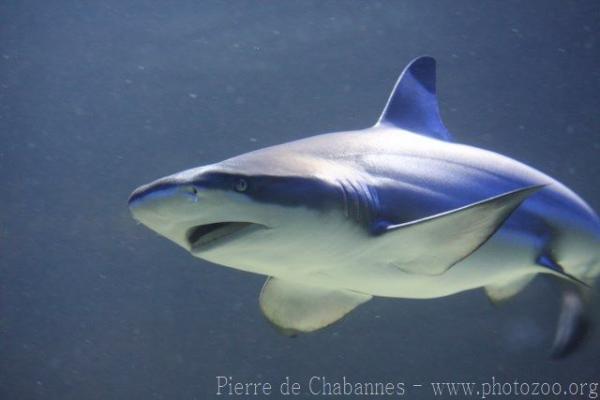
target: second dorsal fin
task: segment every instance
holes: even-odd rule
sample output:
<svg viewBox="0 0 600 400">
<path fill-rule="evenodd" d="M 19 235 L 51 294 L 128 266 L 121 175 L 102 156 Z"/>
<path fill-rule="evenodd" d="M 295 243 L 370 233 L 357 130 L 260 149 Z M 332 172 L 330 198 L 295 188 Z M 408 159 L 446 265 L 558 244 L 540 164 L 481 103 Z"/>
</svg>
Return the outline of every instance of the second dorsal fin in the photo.
<svg viewBox="0 0 600 400">
<path fill-rule="evenodd" d="M 377 124 L 388 124 L 406 130 L 441 140 L 451 140 L 450 135 L 441 120 L 436 93 L 436 62 L 434 58 L 427 56 L 422 56 L 409 63 L 402 73 L 396 84 L 380 118 Z"/>
</svg>

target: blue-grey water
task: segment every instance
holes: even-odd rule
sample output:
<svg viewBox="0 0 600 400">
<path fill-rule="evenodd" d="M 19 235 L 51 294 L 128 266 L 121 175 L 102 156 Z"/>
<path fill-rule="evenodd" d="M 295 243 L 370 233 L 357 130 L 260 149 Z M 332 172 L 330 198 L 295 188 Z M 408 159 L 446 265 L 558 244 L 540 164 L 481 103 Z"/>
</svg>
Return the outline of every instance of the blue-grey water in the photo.
<svg viewBox="0 0 600 400">
<path fill-rule="evenodd" d="M 441 113 L 457 141 L 498 151 L 526 162 L 560 179 L 600 211 L 600 1 L 325 1 L 164 1 L 142 0 L 58 1 L 2 0 L 0 12 L 0 399 L 163 399 L 280 398 L 278 384 L 287 377 L 302 384 L 302 394 L 290 398 L 327 398 L 308 394 L 306 385 L 312 376 L 367 382 L 405 382 L 407 399 L 431 399 L 430 381 L 489 382 L 598 382 L 600 378 L 600 333 L 595 329 L 579 352 L 560 362 L 548 357 L 558 311 L 558 289 L 551 280 L 538 279 L 506 306 L 493 307 L 480 290 L 428 301 L 377 299 L 361 307 L 342 322 L 317 333 L 291 339 L 281 335 L 262 318 L 256 299 L 265 278 L 202 262 L 133 221 L 127 208 L 127 196 L 136 186 L 165 175 L 270 145 L 324 132 L 367 127 L 375 122 L 399 73 L 407 62 L 422 53 L 437 57 Z M 218 375 L 230 376 L 240 382 L 270 382 L 276 390 L 269 396 L 216 396 Z"/>
</svg>

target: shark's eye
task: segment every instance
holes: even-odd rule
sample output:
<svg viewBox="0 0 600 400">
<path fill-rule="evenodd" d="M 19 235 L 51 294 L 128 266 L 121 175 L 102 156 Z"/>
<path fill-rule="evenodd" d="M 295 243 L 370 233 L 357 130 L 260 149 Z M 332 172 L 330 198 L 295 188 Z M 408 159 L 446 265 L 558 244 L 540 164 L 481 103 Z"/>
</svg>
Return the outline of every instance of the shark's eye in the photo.
<svg viewBox="0 0 600 400">
<path fill-rule="evenodd" d="M 191 191 L 193 195 L 197 195 L 198 193 L 198 189 L 196 187 L 192 187 L 191 190 Z"/>
<path fill-rule="evenodd" d="M 243 192 L 247 190 L 248 186 L 248 184 L 246 180 L 242 178 L 239 178 L 236 182 L 234 186 L 234 189 L 238 192 Z"/>
</svg>

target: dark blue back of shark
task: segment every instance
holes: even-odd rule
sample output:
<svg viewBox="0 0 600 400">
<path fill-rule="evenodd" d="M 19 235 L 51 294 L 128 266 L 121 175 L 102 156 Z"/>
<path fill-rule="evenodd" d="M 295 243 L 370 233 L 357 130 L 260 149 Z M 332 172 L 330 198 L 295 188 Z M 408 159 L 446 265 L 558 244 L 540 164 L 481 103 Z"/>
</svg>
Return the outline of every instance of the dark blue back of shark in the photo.
<svg viewBox="0 0 600 400">
<path fill-rule="evenodd" d="M 436 61 L 431 57 L 426 56 L 415 59 L 405 68 L 396 84 L 381 116 L 379 122 L 443 141 L 451 141 L 451 135 L 445 127 L 440 116 L 436 92 Z M 486 179 L 473 183 L 468 187 L 441 182 L 436 191 L 441 194 L 442 199 L 409 190 L 399 190 L 394 185 L 378 188 L 380 202 L 377 206 L 378 218 L 392 220 L 395 224 L 412 221 L 460 207 L 533 184 L 534 182 L 514 180 L 501 176 L 490 176 Z M 581 229 L 600 236 L 600 225 L 594 215 L 590 216 L 588 212 L 557 193 L 552 191 L 542 191 L 529 200 L 506 221 L 505 228 L 513 229 L 536 236 L 548 236 L 549 227 L 546 221 L 551 219 L 567 221 L 571 225 L 577 224 Z"/>
<path fill-rule="evenodd" d="M 203 174 L 193 181 L 194 185 L 202 188 L 237 191 L 257 202 L 278 205 L 288 207 L 304 207 L 321 211 L 325 211 L 342 207 L 342 195 L 339 188 L 331 183 L 310 177 L 299 177 L 295 176 L 289 177 L 261 175 L 248 176 L 239 174 L 232 174 L 224 172 L 211 172 Z M 244 181 L 244 190 L 239 190 L 240 179 Z"/>
</svg>

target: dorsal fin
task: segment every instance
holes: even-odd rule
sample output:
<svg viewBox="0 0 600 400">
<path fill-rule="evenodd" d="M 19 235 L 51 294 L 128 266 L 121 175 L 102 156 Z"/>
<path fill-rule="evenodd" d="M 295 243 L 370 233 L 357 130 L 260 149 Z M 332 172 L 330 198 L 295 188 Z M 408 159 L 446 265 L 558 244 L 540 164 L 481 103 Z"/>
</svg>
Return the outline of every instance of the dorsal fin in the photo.
<svg viewBox="0 0 600 400">
<path fill-rule="evenodd" d="M 422 56 L 409 63 L 402 73 L 396 84 L 380 118 L 377 124 L 390 124 L 402 129 L 443 140 L 451 140 L 450 135 L 440 118 L 436 90 L 436 62 L 434 58 L 427 56 Z"/>
</svg>

